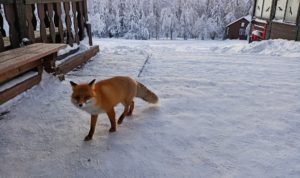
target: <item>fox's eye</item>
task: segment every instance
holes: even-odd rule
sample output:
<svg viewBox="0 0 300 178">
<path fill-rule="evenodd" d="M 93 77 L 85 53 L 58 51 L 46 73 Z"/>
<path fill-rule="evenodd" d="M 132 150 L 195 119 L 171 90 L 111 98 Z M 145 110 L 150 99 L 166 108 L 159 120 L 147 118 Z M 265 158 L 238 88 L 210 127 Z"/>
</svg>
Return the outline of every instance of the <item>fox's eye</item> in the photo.
<svg viewBox="0 0 300 178">
<path fill-rule="evenodd" d="M 80 100 L 80 97 L 78 96 L 73 97 L 76 99 L 74 100 L 78 100 L 76 101 Z"/>
<path fill-rule="evenodd" d="M 84 100 L 86 100 L 90 99 L 90 96 L 86 96 L 85 95 Z"/>
</svg>

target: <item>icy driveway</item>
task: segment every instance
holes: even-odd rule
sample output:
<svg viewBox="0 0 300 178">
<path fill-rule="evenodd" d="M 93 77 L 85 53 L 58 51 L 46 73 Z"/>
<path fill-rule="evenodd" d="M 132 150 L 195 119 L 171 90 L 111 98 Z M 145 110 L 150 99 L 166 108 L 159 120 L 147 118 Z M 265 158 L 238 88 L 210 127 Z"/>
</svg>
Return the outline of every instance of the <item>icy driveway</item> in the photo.
<svg viewBox="0 0 300 178">
<path fill-rule="evenodd" d="M 10 113 L 0 120 L 0 177 L 129 177 L 217 177 L 300 177 L 300 60 L 292 57 L 276 57 L 268 55 L 242 54 L 240 49 L 229 51 L 228 45 L 245 44 L 244 42 L 182 41 L 138 41 L 116 40 L 98 40 L 101 50 L 100 54 L 83 68 L 68 75 L 67 80 L 62 83 L 49 76 L 45 76 L 42 84 L 29 91 L 18 103 L 10 108 Z M 125 120 L 116 133 L 108 133 L 109 123 L 106 115 L 101 115 L 96 130 L 93 142 L 82 142 L 89 129 L 89 116 L 73 107 L 69 100 L 70 91 L 69 80 L 88 82 L 94 78 L 101 79 L 115 75 L 129 75 L 139 80 L 157 93 L 160 98 L 160 104 L 153 106 L 138 100 L 133 116 Z M 136 78 L 148 55 L 150 58 L 140 78 Z M 122 108 L 118 106 L 118 115 Z"/>
</svg>

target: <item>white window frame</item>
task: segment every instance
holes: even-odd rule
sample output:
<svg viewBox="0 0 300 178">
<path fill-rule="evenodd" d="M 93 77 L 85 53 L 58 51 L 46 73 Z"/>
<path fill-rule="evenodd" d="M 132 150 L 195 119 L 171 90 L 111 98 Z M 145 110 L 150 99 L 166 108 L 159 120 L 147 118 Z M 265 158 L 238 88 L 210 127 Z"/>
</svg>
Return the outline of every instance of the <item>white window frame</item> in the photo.
<svg viewBox="0 0 300 178">
<path fill-rule="evenodd" d="M 275 11 L 275 15 L 274 19 L 277 20 L 281 20 L 283 21 L 285 15 L 285 11 L 287 3 L 287 0 L 278 0 L 277 3 L 277 5 Z"/>
<path fill-rule="evenodd" d="M 262 15 L 261 17 L 265 19 L 269 19 L 271 14 L 272 4 L 272 0 L 263 0 L 263 4 Z"/>
<path fill-rule="evenodd" d="M 296 24 L 298 13 L 299 6 L 300 2 L 300 0 L 287 0 L 287 4 L 286 6 L 284 18 L 284 22 L 286 22 Z"/>
<path fill-rule="evenodd" d="M 261 19 L 262 15 L 262 12 L 264 0 L 258 0 L 256 1 L 255 10 L 255 17 L 260 17 Z"/>
</svg>

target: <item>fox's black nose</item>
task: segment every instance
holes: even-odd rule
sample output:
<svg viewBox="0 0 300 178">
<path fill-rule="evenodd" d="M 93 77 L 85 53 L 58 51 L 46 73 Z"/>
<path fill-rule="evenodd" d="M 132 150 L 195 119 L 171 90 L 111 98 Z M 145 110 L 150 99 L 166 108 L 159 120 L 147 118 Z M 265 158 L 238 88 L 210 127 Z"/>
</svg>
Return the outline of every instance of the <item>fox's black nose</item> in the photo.
<svg viewBox="0 0 300 178">
<path fill-rule="evenodd" d="M 79 104 L 79 107 L 82 107 L 82 104 Z"/>
</svg>

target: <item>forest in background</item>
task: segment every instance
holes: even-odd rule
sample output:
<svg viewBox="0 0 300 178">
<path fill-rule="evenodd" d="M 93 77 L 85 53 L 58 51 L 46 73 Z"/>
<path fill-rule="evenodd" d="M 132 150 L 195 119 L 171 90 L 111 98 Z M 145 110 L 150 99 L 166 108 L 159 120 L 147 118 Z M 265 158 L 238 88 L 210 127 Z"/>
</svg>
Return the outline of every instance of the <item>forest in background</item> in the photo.
<svg viewBox="0 0 300 178">
<path fill-rule="evenodd" d="M 159 38 L 170 39 L 182 38 L 185 39 L 221 39 L 224 35 L 226 25 L 235 20 L 243 16 L 248 15 L 252 4 L 253 0 L 89 0 L 88 3 L 89 15 L 92 26 L 93 35 L 100 37 L 135 39 L 142 39 L 144 40 L 152 38 L 161 39 Z"/>
</svg>

